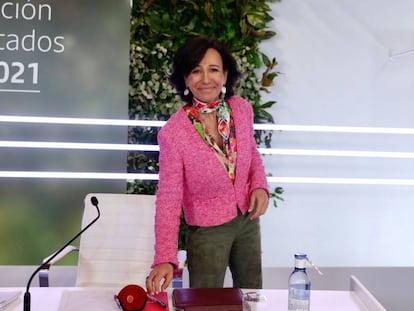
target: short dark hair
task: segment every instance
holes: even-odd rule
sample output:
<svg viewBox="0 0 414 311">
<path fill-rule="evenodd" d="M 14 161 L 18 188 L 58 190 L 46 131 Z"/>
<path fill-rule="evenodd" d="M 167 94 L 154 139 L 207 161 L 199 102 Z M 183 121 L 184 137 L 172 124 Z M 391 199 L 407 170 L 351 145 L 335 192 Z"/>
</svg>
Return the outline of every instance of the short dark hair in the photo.
<svg viewBox="0 0 414 311">
<path fill-rule="evenodd" d="M 221 55 L 224 71 L 227 71 L 226 92 L 225 99 L 233 95 L 234 95 L 234 88 L 241 75 L 234 57 L 227 47 L 214 38 L 202 35 L 190 38 L 187 42 L 178 49 L 173 59 L 172 72 L 171 76 L 169 78 L 170 83 L 176 90 L 182 99 L 187 103 L 191 103 L 193 96 L 191 92 L 186 96 L 183 94 L 186 87 L 184 78 L 188 76 L 193 69 L 198 65 L 205 55 L 207 50 L 211 48 L 216 50 Z"/>
</svg>

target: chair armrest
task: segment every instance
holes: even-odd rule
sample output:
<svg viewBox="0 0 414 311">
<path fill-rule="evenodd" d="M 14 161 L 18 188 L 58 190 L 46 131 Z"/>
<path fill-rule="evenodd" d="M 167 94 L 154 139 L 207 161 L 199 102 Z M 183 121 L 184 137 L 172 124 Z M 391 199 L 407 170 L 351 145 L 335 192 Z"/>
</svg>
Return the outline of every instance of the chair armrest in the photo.
<svg viewBox="0 0 414 311">
<path fill-rule="evenodd" d="M 174 270 L 173 274 L 172 287 L 175 288 L 182 288 L 183 286 L 183 270 L 186 264 L 187 254 L 186 250 L 179 250 L 177 254 L 177 258 L 179 263 L 177 269 Z"/>
<path fill-rule="evenodd" d="M 79 251 L 79 248 L 75 246 L 70 245 L 68 246 L 62 250 L 62 252 L 58 255 L 46 265 L 39 272 L 39 286 L 42 287 L 48 287 L 49 285 L 49 270 L 51 266 L 63 258 L 70 253 L 74 251 Z M 43 260 L 43 263 L 47 262 L 55 253 L 53 253 L 47 257 Z"/>
</svg>

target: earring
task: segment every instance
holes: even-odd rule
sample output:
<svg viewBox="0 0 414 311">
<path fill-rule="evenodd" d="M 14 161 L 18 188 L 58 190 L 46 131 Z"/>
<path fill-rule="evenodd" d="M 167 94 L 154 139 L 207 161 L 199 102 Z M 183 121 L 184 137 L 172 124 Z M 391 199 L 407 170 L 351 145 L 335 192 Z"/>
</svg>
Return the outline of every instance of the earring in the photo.
<svg viewBox="0 0 414 311">
<path fill-rule="evenodd" d="M 224 84 L 221 89 L 221 97 L 224 99 L 226 92 L 226 87 Z"/>
<path fill-rule="evenodd" d="M 187 86 L 183 92 L 184 96 L 188 96 L 189 94 L 189 88 L 188 90 Z"/>
</svg>

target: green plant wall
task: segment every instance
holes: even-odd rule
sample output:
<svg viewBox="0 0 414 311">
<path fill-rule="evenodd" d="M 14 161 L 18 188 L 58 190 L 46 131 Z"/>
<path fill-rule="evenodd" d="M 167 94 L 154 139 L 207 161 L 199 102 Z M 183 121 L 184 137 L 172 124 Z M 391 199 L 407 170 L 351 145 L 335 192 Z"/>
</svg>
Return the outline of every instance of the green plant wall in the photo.
<svg viewBox="0 0 414 311">
<path fill-rule="evenodd" d="M 268 24 L 271 20 L 269 3 L 279 0 L 264 1 L 256 0 L 221 0 L 201 1 L 185 0 L 181 1 L 161 0 L 134 0 L 131 15 L 130 74 L 129 119 L 167 120 L 183 103 L 168 82 L 173 55 L 178 47 L 182 45 L 190 36 L 201 34 L 213 36 L 228 46 L 235 56 L 243 76 L 237 85 L 236 93 L 247 99 L 253 106 L 256 123 L 274 123 L 273 116 L 266 110 L 274 105 L 274 101 L 262 102 L 261 92 L 269 92 L 268 88 L 273 82 L 278 73 L 275 69 L 277 63 L 274 55 L 268 56 L 259 51 L 259 42 L 274 37 L 276 33 L 268 29 Z M 129 152 L 128 157 L 128 173 L 158 173 L 158 152 Z M 130 127 L 129 132 L 129 143 L 157 144 L 156 137 L 159 128 Z M 127 193 L 140 193 L 155 194 L 157 181 L 132 180 L 128 182 Z M 258 144 L 270 147 L 272 135 L 270 131 L 256 131 L 256 140 Z M 271 193 L 276 207 L 276 199 L 281 199 L 282 188 L 278 187 Z"/>
</svg>

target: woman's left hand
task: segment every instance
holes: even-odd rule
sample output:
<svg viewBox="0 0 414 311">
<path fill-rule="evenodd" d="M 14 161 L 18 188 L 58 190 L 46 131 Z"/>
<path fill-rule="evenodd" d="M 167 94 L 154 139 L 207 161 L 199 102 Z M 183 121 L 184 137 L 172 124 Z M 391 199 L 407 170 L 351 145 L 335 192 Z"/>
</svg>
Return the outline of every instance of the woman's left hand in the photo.
<svg viewBox="0 0 414 311">
<path fill-rule="evenodd" d="M 266 212 L 268 206 L 269 200 L 267 192 L 263 189 L 259 188 L 252 191 L 250 198 L 249 208 L 248 212 L 251 213 L 250 218 L 250 219 L 254 219 L 262 215 Z"/>
</svg>

